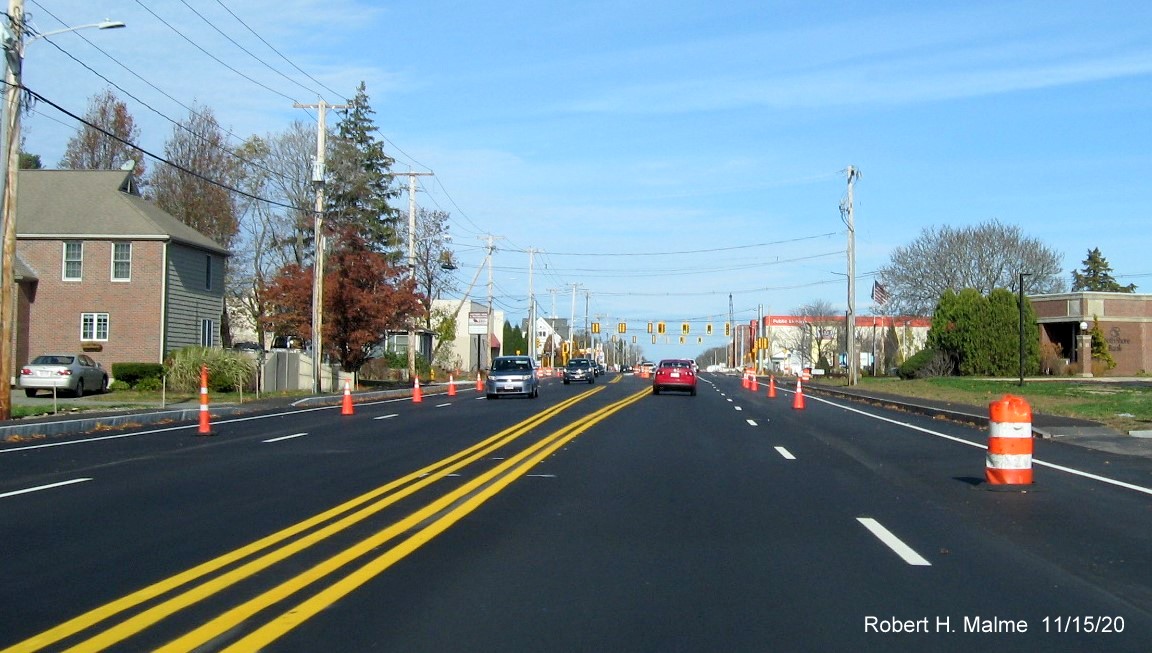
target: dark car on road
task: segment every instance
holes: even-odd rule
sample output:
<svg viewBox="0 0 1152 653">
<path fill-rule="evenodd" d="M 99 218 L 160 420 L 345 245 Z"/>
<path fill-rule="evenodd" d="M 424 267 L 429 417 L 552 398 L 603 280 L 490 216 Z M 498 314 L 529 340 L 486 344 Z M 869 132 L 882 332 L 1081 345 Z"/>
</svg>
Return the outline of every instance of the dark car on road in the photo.
<svg viewBox="0 0 1152 653">
<path fill-rule="evenodd" d="M 586 382 L 590 384 L 595 383 L 595 365 L 591 360 L 582 358 L 575 358 L 570 360 L 563 370 L 563 383 L 568 384 L 575 381 Z"/>
</svg>

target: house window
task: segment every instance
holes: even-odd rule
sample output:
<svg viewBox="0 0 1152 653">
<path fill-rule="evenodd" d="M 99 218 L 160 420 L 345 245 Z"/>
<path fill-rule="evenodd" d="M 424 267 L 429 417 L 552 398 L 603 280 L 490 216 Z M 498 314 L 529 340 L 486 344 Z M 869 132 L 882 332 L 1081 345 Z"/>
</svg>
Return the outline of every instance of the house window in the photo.
<svg viewBox="0 0 1152 653">
<path fill-rule="evenodd" d="M 215 327 L 213 319 L 205 319 L 201 321 L 201 338 L 200 345 L 206 347 L 210 347 L 214 346 Z"/>
<path fill-rule="evenodd" d="M 212 259 L 211 255 L 206 255 L 205 260 L 205 270 L 206 274 L 205 279 L 205 290 L 212 290 Z"/>
<path fill-rule="evenodd" d="M 131 260 L 132 252 L 131 243 L 122 243 L 118 242 L 113 244 L 112 251 L 112 266 L 111 279 L 114 281 L 131 281 Z"/>
<path fill-rule="evenodd" d="M 83 244 L 81 241 L 65 241 L 63 245 L 63 280 L 68 281 L 80 281 L 82 278 Z"/>
<path fill-rule="evenodd" d="M 109 338 L 109 313 L 81 313 L 81 340 L 86 341 L 107 341 Z"/>
</svg>

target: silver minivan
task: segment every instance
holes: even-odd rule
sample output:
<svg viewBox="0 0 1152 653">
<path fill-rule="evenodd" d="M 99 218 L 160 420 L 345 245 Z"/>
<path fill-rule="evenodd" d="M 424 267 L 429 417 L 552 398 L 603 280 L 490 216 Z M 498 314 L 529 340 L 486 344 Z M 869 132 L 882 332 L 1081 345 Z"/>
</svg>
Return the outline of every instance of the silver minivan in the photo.
<svg viewBox="0 0 1152 653">
<path fill-rule="evenodd" d="M 487 399 L 495 399 L 500 396 L 509 395 L 521 395 L 536 399 L 539 394 L 539 381 L 536 364 L 530 356 L 502 356 L 494 359 L 486 382 L 485 389 Z"/>
</svg>

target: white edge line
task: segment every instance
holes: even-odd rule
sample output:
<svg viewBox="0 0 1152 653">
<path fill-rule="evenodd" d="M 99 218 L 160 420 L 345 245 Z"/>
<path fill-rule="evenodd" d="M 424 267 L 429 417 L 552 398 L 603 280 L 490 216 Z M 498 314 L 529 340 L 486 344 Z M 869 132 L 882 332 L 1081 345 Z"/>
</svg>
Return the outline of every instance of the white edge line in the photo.
<svg viewBox="0 0 1152 653">
<path fill-rule="evenodd" d="M 5 498 L 18 495 L 40 491 L 60 487 L 90 481 L 94 479 L 90 478 L 79 478 L 66 481 L 19 490 L 0 494 L 0 498 Z"/>
<path fill-rule="evenodd" d="M 917 553 L 873 518 L 857 518 L 858 521 L 874 535 L 910 565 L 919 566 L 931 566 L 931 563 Z"/>
<path fill-rule="evenodd" d="M 373 420 L 381 420 L 394 418 L 398 416 L 398 414 L 388 414 L 382 416 L 374 417 Z"/>
<path fill-rule="evenodd" d="M 788 450 L 784 447 L 780 446 L 776 446 L 775 449 L 780 455 L 786 459 L 791 460 L 796 460 L 796 457 Z"/>
<path fill-rule="evenodd" d="M 987 449 L 987 445 L 970 441 L 897 420 L 881 416 L 821 398 L 809 396 L 811 399 L 841 408 L 841 409 L 914 430 L 976 448 Z M 1152 495 L 1152 488 L 1137 485 L 1063 466 L 1033 458 L 1033 464 L 1075 475 L 1142 493 Z"/>
<path fill-rule="evenodd" d="M 303 433 L 298 433 L 264 440 L 261 442 L 266 443 L 272 443 L 281 441 L 291 439 L 302 437 L 309 434 L 305 432 L 301 432 Z"/>
</svg>

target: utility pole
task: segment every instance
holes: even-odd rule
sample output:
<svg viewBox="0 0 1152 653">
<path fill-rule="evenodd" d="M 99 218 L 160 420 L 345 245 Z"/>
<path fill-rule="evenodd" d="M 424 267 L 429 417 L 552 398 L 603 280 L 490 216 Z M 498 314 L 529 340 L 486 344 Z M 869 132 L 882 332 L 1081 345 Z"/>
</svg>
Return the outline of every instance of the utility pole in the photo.
<svg viewBox="0 0 1152 653">
<path fill-rule="evenodd" d="M 736 367 L 736 326 L 734 323 L 733 297 L 730 292 L 729 297 L 729 307 L 728 322 L 731 333 L 731 339 L 730 348 L 731 352 L 728 363 L 728 368 L 731 369 Z"/>
<path fill-rule="evenodd" d="M 16 208 L 20 137 L 20 98 L 22 78 L 23 40 L 26 27 L 22 0 L 10 0 L 8 14 L 11 41 L 5 44 L 7 63 L 5 86 L 4 124 L 6 171 L 3 201 L 2 266 L 0 281 L 0 374 L 3 381 L 0 399 L 0 420 L 11 419 L 11 390 L 14 379 L 16 296 L 15 280 Z"/>
<path fill-rule="evenodd" d="M 415 288 L 416 281 L 415 237 L 416 223 L 416 176 L 433 176 L 433 172 L 416 172 L 410 171 L 405 173 L 409 178 L 408 250 L 408 265 L 411 279 Z M 415 344 L 415 334 L 414 315 L 406 320 L 408 325 L 407 342 L 408 373 L 410 380 L 415 379 L 417 374 L 415 360 L 416 349 Z"/>
<path fill-rule="evenodd" d="M 533 273 L 534 255 L 537 250 L 530 248 L 528 249 L 529 259 L 528 292 L 529 296 L 528 333 L 528 355 L 535 361 L 537 357 L 536 344 L 537 335 L 536 318 L 536 305 L 534 296 L 533 281 Z"/>
<path fill-rule="evenodd" d="M 491 343 L 493 327 L 493 279 L 492 256 L 494 249 L 494 240 L 501 237 L 494 236 L 489 234 L 483 237 L 487 242 L 488 257 L 487 312 L 487 327 L 486 340 L 483 347 L 481 355 L 478 361 L 483 368 L 482 363 L 491 356 Z"/>
<path fill-rule="evenodd" d="M 850 165 L 847 169 L 847 197 L 841 208 L 846 220 L 848 235 L 848 259 L 847 263 L 848 285 L 848 307 L 846 315 L 846 347 L 848 382 L 849 387 L 859 383 L 858 375 L 859 358 L 855 340 L 855 262 L 854 205 L 853 201 L 854 183 L 860 175 L 859 171 Z"/>
<path fill-rule="evenodd" d="M 572 288 L 571 309 L 569 327 L 569 335 L 570 345 L 569 350 L 570 354 L 574 354 L 575 345 L 576 345 L 574 325 L 575 325 L 575 311 L 577 288 L 579 288 L 581 284 L 575 283 L 570 284 Z"/>
<path fill-rule="evenodd" d="M 764 307 L 761 303 L 758 308 L 756 335 L 756 373 L 761 374 L 763 367 L 764 355 L 763 350 L 760 346 L 764 335 Z"/>
<path fill-rule="evenodd" d="M 559 289 L 551 288 L 547 290 L 551 297 L 551 304 L 550 321 L 551 333 L 549 334 L 550 352 L 550 360 L 549 367 L 556 367 L 556 348 L 557 344 L 555 340 L 559 334 L 556 327 L 558 316 L 556 310 L 556 297 Z"/>
<path fill-rule="evenodd" d="M 323 285 L 325 250 L 326 244 L 323 229 L 323 219 L 325 206 L 326 142 L 326 110 L 330 108 L 348 108 L 349 105 L 333 105 L 323 100 L 316 104 L 294 104 L 293 108 L 314 108 L 318 110 L 317 153 L 313 163 L 313 175 L 312 179 L 315 189 L 315 200 L 313 233 L 314 239 L 314 265 L 312 299 L 312 319 L 313 393 L 318 395 L 321 391 L 323 340 L 322 336 L 323 322 Z"/>
<path fill-rule="evenodd" d="M 5 171 L 4 175 L 3 204 L 0 214 L 0 378 L 3 382 L 0 386 L 0 420 L 11 419 L 11 388 L 15 383 L 15 354 L 17 334 L 16 315 L 17 291 L 15 277 L 16 250 L 17 188 L 19 172 L 19 151 L 21 143 L 21 96 L 25 90 L 21 84 L 25 45 L 24 36 L 29 33 L 28 44 L 40 38 L 87 28 L 107 29 L 124 28 L 124 22 L 112 21 L 77 26 L 41 33 L 32 32 L 26 22 L 23 0 L 9 0 L 5 33 L 2 37 L 6 66 L 4 85 L 4 114 L 3 118 Z"/>
<path fill-rule="evenodd" d="M 589 353 L 593 352 L 593 349 L 590 326 L 589 305 L 590 307 L 590 292 L 585 289 L 585 332 L 587 340 Z M 594 361 L 594 355 L 592 358 Z"/>
</svg>

